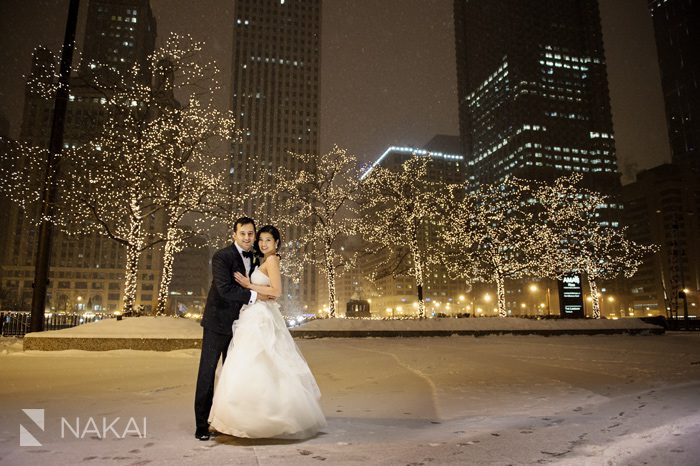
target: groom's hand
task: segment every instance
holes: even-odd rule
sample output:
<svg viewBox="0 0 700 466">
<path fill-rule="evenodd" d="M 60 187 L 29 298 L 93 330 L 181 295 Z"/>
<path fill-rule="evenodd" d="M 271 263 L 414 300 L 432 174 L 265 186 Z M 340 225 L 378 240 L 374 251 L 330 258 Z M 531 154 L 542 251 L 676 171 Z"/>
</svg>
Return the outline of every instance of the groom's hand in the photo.
<svg viewBox="0 0 700 466">
<path fill-rule="evenodd" d="M 251 283 L 248 277 L 238 272 L 234 272 L 234 278 L 237 283 L 244 288 L 249 289 L 251 288 Z"/>
<path fill-rule="evenodd" d="M 261 294 L 258 294 L 257 299 L 257 300 L 266 301 L 274 301 L 275 299 L 273 296 Z"/>
</svg>

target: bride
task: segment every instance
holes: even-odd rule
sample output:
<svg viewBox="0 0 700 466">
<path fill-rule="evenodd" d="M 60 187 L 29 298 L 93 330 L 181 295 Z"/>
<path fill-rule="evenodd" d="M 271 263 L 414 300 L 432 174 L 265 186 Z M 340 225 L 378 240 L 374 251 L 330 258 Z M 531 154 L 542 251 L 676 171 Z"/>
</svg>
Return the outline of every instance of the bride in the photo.
<svg viewBox="0 0 700 466">
<path fill-rule="evenodd" d="M 327 424 L 319 403 L 320 392 L 311 371 L 293 340 L 279 311 L 279 304 L 273 301 L 259 301 L 242 309 L 240 317 L 234 325 L 234 334 L 216 386 L 209 421 L 211 426 L 219 432 L 239 437 L 301 439 L 314 435 Z M 280 244 L 280 233 L 274 226 L 266 225 L 259 230 L 254 247 L 263 258 L 261 266 L 252 273 L 250 279 L 237 272 L 234 277 L 241 286 L 263 294 L 279 297 L 281 293 L 280 257 L 276 254 Z"/>
</svg>

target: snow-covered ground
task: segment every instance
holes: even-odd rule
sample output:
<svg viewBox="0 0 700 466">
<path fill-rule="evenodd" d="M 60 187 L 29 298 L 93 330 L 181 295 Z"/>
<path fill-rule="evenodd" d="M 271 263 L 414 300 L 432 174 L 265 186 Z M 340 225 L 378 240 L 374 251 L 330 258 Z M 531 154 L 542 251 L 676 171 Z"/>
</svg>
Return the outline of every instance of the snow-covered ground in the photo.
<svg viewBox="0 0 700 466">
<path fill-rule="evenodd" d="M 162 352 L 121 350 L 102 352 L 69 351 L 23 352 L 17 339 L 0 339 L 0 463 L 9 465 L 64 464 L 242 464 L 280 465 L 315 464 L 402 465 L 454 464 L 697 465 L 700 459 L 700 334 L 683 333 L 658 336 L 514 336 L 419 338 L 330 338 L 298 341 L 320 385 L 329 425 L 321 435 L 305 441 L 245 440 L 222 436 L 203 443 L 193 438 L 193 394 L 199 351 L 193 350 Z M 43 430 L 21 409 L 45 409 Z M 20 425 L 42 445 L 20 447 Z M 78 439 L 71 429 L 79 430 Z"/>
</svg>

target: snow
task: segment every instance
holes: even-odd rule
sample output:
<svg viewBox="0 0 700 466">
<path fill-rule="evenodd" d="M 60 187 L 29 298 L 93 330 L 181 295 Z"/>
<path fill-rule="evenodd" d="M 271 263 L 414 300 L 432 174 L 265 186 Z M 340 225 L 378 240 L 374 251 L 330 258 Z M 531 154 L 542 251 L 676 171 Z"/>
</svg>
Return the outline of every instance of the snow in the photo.
<svg viewBox="0 0 700 466">
<path fill-rule="evenodd" d="M 303 330 L 384 331 L 427 331 L 444 330 L 448 331 L 463 330 L 476 330 L 480 331 L 497 330 L 560 330 L 633 329 L 654 329 L 658 327 L 633 318 L 629 318 L 613 320 L 603 319 L 599 320 L 589 319 L 541 319 L 484 317 L 482 318 L 437 318 L 420 320 L 412 319 L 383 320 L 379 319 L 316 319 L 301 325 L 296 329 Z"/>
<path fill-rule="evenodd" d="M 297 341 L 319 382 L 329 426 L 320 436 L 304 441 L 244 440 L 220 435 L 205 443 L 193 439 L 193 397 L 199 351 L 194 349 L 168 352 L 122 350 L 101 352 L 77 351 L 21 352 L 17 339 L 0 338 L 0 463 L 13 465 L 58 464 L 223 464 L 298 465 L 326 463 L 346 465 L 445 464 L 696 465 L 700 456 L 700 333 L 675 333 L 649 336 L 610 335 L 588 336 L 515 336 L 404 338 L 325 338 Z M 119 418 L 114 428 L 119 434 L 132 416 L 141 425 L 146 417 L 147 434 L 131 432 L 126 438 L 90 432 L 80 439 L 68 432 L 61 438 L 61 417 L 70 421 L 94 419 L 99 426 Z M 43 431 L 22 412 L 22 408 L 45 409 L 45 427 Z M 36 437 L 43 446 L 19 447 L 20 424 Z"/>
<path fill-rule="evenodd" d="M 202 338 L 202 328 L 197 321 L 183 318 L 165 317 L 131 317 L 120 320 L 112 319 L 100 320 L 70 328 L 50 331 L 29 333 L 32 338 Z"/>
<path fill-rule="evenodd" d="M 316 319 L 295 327 L 295 330 L 333 331 L 426 331 L 445 330 L 449 331 L 460 330 L 565 330 L 628 329 L 656 329 L 657 327 L 637 319 L 602 320 L 582 319 L 547 319 L 539 320 L 519 318 L 494 318 L 449 318 L 388 320 L 368 319 Z M 149 317 L 125 318 L 119 321 L 115 319 L 106 319 L 65 329 L 27 334 L 32 338 L 187 338 L 199 339 L 202 335 L 202 329 L 198 322 L 189 319 L 169 317 Z"/>
</svg>

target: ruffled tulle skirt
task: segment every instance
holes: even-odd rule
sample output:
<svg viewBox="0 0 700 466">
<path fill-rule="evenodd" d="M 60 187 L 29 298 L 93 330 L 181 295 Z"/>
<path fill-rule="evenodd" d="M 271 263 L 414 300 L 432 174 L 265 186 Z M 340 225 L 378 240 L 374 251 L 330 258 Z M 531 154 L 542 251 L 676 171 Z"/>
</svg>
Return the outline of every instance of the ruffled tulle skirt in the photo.
<svg viewBox="0 0 700 466">
<path fill-rule="evenodd" d="M 235 327 L 234 335 L 216 385 L 209 422 L 219 432 L 239 437 L 256 438 L 307 438 L 314 435 L 327 424 L 320 406 L 320 390 L 307 364 L 293 340 L 279 311 L 279 305 L 275 303 L 258 302 L 243 309 Z"/>
</svg>

